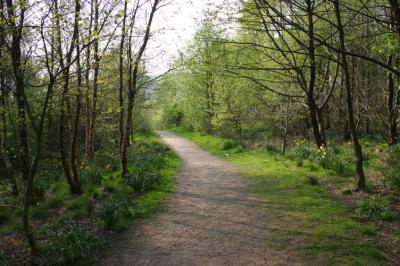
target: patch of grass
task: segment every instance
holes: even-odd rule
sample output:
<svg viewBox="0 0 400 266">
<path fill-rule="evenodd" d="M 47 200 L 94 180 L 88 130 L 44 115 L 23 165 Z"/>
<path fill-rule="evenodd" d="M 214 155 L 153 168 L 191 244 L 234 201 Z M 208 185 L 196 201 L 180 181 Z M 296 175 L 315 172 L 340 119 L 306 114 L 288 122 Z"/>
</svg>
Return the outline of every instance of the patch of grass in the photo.
<svg viewBox="0 0 400 266">
<path fill-rule="evenodd" d="M 117 194 L 110 197 L 106 199 L 102 205 L 100 205 L 96 212 L 96 215 L 106 229 L 117 231 L 121 231 L 125 229 L 127 225 L 127 220 L 133 217 L 135 212 L 134 208 L 127 197 L 122 195 Z"/>
<path fill-rule="evenodd" d="M 50 208 L 58 208 L 62 206 L 65 198 L 69 193 L 69 188 L 67 183 L 63 180 L 54 184 L 54 185 L 51 190 L 51 194 L 48 199 L 48 204 Z"/>
<path fill-rule="evenodd" d="M 1 249 L 0 251 L 0 265 L 3 266 L 8 266 L 9 264 L 8 260 L 5 254 Z"/>
<path fill-rule="evenodd" d="M 377 228 L 373 225 L 359 225 L 358 228 L 359 231 L 363 234 L 371 236 L 376 236 L 377 234 Z"/>
<path fill-rule="evenodd" d="M 321 186 L 308 185 L 315 181 L 306 182 L 308 176 L 329 176 L 328 169 L 310 169 L 306 167 L 297 167 L 296 161 L 304 163 L 310 155 L 307 151 L 299 151 L 301 160 L 292 161 L 281 157 L 277 161 L 275 153 L 267 152 L 245 151 L 238 154 L 233 154 L 228 158 L 224 158 L 224 152 L 219 149 L 224 140 L 216 137 L 202 135 L 182 129 L 171 130 L 189 139 L 218 157 L 228 160 L 233 163 L 242 175 L 246 177 L 254 193 L 265 203 L 264 207 L 268 213 L 268 218 L 265 222 L 271 233 L 268 240 L 271 246 L 282 252 L 289 251 L 288 243 L 298 243 L 295 248 L 304 260 L 304 264 L 309 265 L 385 265 L 385 261 L 379 250 L 374 246 L 374 230 L 364 226 L 350 217 L 349 211 L 336 202 L 329 193 Z"/>
<path fill-rule="evenodd" d="M 223 150 L 224 151 L 233 149 L 237 146 L 233 141 L 229 140 L 224 140 L 221 146 L 221 150 Z"/>
<path fill-rule="evenodd" d="M 366 217 L 378 219 L 388 221 L 396 220 L 400 218 L 400 214 L 396 212 L 391 209 L 391 203 L 389 199 L 388 198 L 384 198 L 377 196 L 373 196 L 365 200 L 360 201 L 356 204 L 356 208 L 359 214 Z"/>
<path fill-rule="evenodd" d="M 30 209 L 31 215 L 31 216 L 33 219 L 42 220 L 44 221 L 48 219 L 49 215 L 48 207 L 44 205 L 36 207 Z"/>
<path fill-rule="evenodd" d="M 73 199 L 65 203 L 65 207 L 70 210 L 79 210 L 86 211 L 90 209 L 92 204 L 92 197 L 87 193 L 86 193 L 79 196 L 72 198 Z"/>
<path fill-rule="evenodd" d="M 83 229 L 78 225 L 71 222 L 71 224 L 67 225 L 62 234 L 50 244 L 46 248 L 46 254 L 53 261 L 50 263 L 61 263 L 65 261 L 70 264 L 75 263 L 79 261 L 84 259 L 87 261 L 94 258 L 99 249 L 104 245 L 104 241 L 101 240 L 97 237 L 89 233 Z"/>
<path fill-rule="evenodd" d="M 311 175 L 307 175 L 306 178 L 305 182 L 310 185 L 315 186 L 319 184 L 318 179 L 316 176 Z"/>
<path fill-rule="evenodd" d="M 147 218 L 151 216 L 157 212 L 161 207 L 163 202 L 168 199 L 171 193 L 175 191 L 175 176 L 177 172 L 180 168 L 182 164 L 181 160 L 177 156 L 176 154 L 171 151 L 168 151 L 165 158 L 166 162 L 165 167 L 163 168 L 161 173 L 163 177 L 161 182 L 157 189 L 149 192 L 145 194 L 138 197 L 137 201 L 136 217 L 141 218 Z"/>
</svg>

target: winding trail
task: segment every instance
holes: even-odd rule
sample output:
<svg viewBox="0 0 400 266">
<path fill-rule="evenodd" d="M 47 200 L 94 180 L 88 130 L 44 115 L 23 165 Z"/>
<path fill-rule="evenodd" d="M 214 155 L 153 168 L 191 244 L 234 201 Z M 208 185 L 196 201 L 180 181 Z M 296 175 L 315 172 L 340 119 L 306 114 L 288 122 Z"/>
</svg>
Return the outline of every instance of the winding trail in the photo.
<svg viewBox="0 0 400 266">
<path fill-rule="evenodd" d="M 297 265 L 288 255 L 272 249 L 268 244 L 268 232 L 265 227 L 265 210 L 260 207 L 261 203 L 250 194 L 248 186 L 229 163 L 216 158 L 189 141 L 172 133 L 163 131 L 158 133 L 162 138 L 184 161 L 184 166 L 177 178 L 177 190 L 159 214 L 125 233 L 122 240 L 116 242 L 99 265 L 234 265 Z"/>
</svg>

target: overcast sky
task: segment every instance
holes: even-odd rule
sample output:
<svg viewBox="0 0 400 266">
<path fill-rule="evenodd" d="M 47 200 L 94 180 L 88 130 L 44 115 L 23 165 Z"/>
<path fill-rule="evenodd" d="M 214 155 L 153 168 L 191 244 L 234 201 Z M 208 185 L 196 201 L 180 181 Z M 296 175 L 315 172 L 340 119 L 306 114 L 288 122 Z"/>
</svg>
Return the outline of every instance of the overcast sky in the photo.
<svg viewBox="0 0 400 266">
<path fill-rule="evenodd" d="M 214 10 L 217 5 L 224 0 L 173 0 L 169 5 L 164 7 L 157 12 L 153 27 L 155 33 L 149 44 L 147 56 L 148 60 L 147 63 L 148 71 L 153 75 L 162 73 L 168 69 L 173 59 L 178 53 L 178 51 L 188 45 L 193 38 L 196 31 L 199 27 L 201 21 L 204 17 L 204 12 L 208 9 Z"/>
</svg>

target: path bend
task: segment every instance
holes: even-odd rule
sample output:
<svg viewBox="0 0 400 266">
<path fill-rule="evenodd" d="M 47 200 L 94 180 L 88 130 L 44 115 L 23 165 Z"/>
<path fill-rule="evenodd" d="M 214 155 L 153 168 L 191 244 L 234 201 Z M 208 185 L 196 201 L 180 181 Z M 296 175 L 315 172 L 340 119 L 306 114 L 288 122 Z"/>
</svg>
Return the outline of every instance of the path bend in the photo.
<svg viewBox="0 0 400 266">
<path fill-rule="evenodd" d="M 297 264 L 268 246 L 268 236 L 264 221 L 265 210 L 260 207 L 260 203 L 249 193 L 249 189 L 246 183 L 230 164 L 211 155 L 191 142 L 171 132 L 162 131 L 158 133 L 166 144 L 172 148 L 182 159 L 184 163 L 183 168 L 177 178 L 177 190 L 159 214 L 126 232 L 121 240 L 115 243 L 104 259 L 100 263 L 100 265 L 115 265 L 119 266 L 128 265 L 293 265 Z"/>
</svg>

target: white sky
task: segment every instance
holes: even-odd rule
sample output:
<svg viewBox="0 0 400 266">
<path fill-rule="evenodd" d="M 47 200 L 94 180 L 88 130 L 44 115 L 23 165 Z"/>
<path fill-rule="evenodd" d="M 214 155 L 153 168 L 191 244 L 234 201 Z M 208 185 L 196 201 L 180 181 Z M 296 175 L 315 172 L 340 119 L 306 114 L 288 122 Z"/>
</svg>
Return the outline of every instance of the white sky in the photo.
<svg viewBox="0 0 400 266">
<path fill-rule="evenodd" d="M 222 3 L 224 0 L 172 0 L 170 4 L 160 9 L 156 15 L 153 26 L 153 31 L 158 33 L 154 34 L 149 44 L 147 56 L 147 70 L 153 75 L 161 74 L 170 68 L 170 63 L 173 61 L 174 57 L 178 55 L 178 51 L 187 46 L 193 38 L 196 31 L 199 27 L 201 21 L 204 17 L 204 12 L 207 10 L 214 10 L 218 4 Z"/>
</svg>

